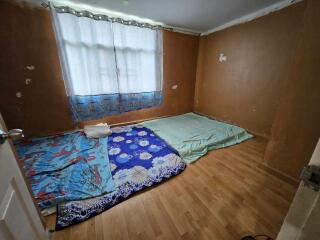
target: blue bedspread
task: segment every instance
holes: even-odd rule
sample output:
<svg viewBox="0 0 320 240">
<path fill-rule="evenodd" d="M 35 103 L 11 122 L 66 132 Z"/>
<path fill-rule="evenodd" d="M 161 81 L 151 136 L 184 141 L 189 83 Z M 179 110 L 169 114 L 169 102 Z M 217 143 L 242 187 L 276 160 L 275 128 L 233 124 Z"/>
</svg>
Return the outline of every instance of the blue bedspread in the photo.
<svg viewBox="0 0 320 240">
<path fill-rule="evenodd" d="M 116 188 L 114 192 L 108 193 L 100 197 L 79 201 L 75 201 L 59 204 L 57 208 L 57 216 L 56 229 L 59 230 L 76 223 L 81 222 L 102 212 L 112 207 L 139 191 L 169 178 L 180 173 L 185 169 L 186 165 L 177 154 L 174 150 L 169 147 L 163 140 L 158 137 L 150 130 L 140 125 L 131 125 L 133 126 L 117 127 L 112 129 L 113 133 L 108 140 L 108 149 L 111 169 Z"/>
<path fill-rule="evenodd" d="M 25 175 L 29 179 L 34 196 L 41 210 L 51 207 L 61 202 L 73 200 L 77 200 L 95 197 L 114 190 L 115 186 L 113 181 L 111 175 L 107 151 L 108 138 L 92 139 L 87 139 L 82 131 L 53 136 L 20 141 L 15 144 L 19 157 L 23 164 Z"/>
</svg>

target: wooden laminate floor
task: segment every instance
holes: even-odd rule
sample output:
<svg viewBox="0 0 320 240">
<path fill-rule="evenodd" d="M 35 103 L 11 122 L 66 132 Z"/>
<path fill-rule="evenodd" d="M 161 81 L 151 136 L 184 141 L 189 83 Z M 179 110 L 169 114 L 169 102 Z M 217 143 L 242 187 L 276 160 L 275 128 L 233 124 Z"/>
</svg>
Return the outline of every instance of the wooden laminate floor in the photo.
<svg viewBox="0 0 320 240">
<path fill-rule="evenodd" d="M 97 240 L 146 239 L 150 240 L 157 239 L 183 239 L 238 240 L 246 234 L 267 234 L 275 238 L 280 228 L 294 194 L 296 187 L 284 181 L 276 175 L 262 167 L 261 163 L 266 145 L 266 141 L 261 138 L 255 138 L 238 145 L 219 150 L 213 151 L 187 167 L 183 173 L 162 184 L 135 196 L 105 212 L 82 223 L 73 226 L 61 231 L 53 233 L 52 239 L 71 239 L 77 240 L 84 239 Z M 55 216 L 52 215 L 46 218 L 49 227 L 54 228 Z"/>
</svg>

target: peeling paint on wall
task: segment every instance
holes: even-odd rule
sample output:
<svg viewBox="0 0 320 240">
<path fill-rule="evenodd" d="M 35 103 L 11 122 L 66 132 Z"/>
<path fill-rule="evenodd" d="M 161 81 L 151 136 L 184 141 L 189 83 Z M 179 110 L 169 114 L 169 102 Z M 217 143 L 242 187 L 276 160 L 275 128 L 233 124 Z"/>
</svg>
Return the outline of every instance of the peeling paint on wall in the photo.
<svg viewBox="0 0 320 240">
<path fill-rule="evenodd" d="M 31 84 L 32 80 L 30 78 L 26 78 L 25 81 L 26 86 L 27 85 Z"/>
<path fill-rule="evenodd" d="M 227 56 L 226 56 L 222 53 L 220 53 L 219 58 L 219 62 L 222 62 L 220 63 L 227 61 Z"/>
<path fill-rule="evenodd" d="M 35 70 L 35 66 L 33 65 L 30 65 L 26 66 L 26 69 L 30 71 L 31 71 Z"/>
<path fill-rule="evenodd" d="M 22 97 L 22 93 L 21 92 L 17 92 L 16 95 L 17 98 L 21 98 Z"/>
</svg>

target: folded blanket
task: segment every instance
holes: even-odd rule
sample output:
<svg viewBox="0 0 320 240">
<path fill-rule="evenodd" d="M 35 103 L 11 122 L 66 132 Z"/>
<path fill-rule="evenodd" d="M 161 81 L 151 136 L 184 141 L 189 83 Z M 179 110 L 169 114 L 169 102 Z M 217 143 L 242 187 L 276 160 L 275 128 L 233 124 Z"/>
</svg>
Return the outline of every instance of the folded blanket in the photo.
<svg viewBox="0 0 320 240">
<path fill-rule="evenodd" d="M 93 125 L 88 125 L 84 127 L 84 131 L 88 139 L 89 138 L 99 138 L 107 136 L 111 134 L 112 132 L 110 128 L 107 123 L 99 123 L 101 124 Z"/>
</svg>

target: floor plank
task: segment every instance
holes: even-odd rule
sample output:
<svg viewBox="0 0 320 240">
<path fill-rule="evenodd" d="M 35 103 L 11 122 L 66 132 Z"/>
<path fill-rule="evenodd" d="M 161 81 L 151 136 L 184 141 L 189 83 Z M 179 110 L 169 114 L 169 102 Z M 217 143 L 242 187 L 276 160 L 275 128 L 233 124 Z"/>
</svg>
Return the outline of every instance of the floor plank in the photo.
<svg viewBox="0 0 320 240">
<path fill-rule="evenodd" d="M 275 239 L 285 215 L 296 190 L 296 186 L 268 170 L 262 166 L 263 156 L 267 142 L 261 138 L 255 138 L 238 145 L 211 152 L 193 164 L 189 165 L 182 174 L 156 187 L 137 195 L 105 212 L 89 220 L 52 234 L 52 240 L 75 239 L 117 240 L 126 239 L 183 239 L 238 240 L 246 234 L 268 234 Z M 49 227 L 54 228 L 55 216 L 51 215 L 46 218 Z"/>
</svg>

